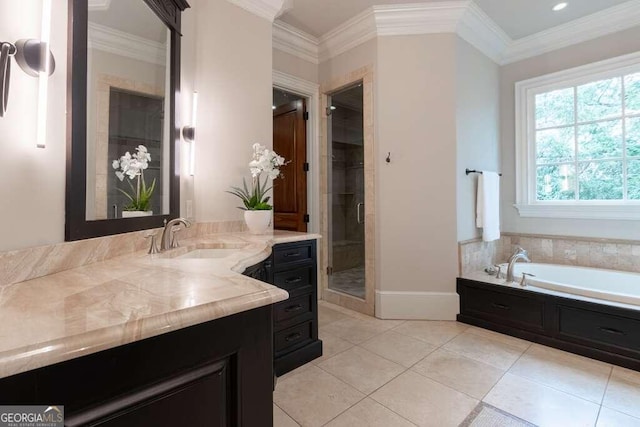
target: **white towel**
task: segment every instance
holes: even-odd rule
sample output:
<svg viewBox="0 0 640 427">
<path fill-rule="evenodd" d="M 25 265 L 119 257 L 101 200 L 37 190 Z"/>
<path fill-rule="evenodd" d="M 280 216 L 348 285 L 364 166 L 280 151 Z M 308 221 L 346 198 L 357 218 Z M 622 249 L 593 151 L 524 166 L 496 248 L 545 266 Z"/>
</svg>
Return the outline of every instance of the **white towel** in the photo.
<svg viewBox="0 0 640 427">
<path fill-rule="evenodd" d="M 483 241 L 490 242 L 500 238 L 500 185 L 498 172 L 483 171 L 483 173 L 479 175 L 477 197 L 476 222 L 476 226 L 483 229 Z"/>
</svg>

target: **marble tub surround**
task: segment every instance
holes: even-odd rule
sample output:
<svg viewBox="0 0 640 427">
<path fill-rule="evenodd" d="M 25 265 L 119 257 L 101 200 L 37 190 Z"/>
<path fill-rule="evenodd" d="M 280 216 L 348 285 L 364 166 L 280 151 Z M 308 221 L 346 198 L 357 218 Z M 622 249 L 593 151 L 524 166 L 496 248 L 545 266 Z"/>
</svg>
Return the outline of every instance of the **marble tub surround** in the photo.
<svg viewBox="0 0 640 427">
<path fill-rule="evenodd" d="M 288 295 L 286 291 L 240 274 L 246 267 L 268 258 L 274 244 L 320 238 L 313 234 L 276 231 L 270 234 L 257 236 L 244 233 L 223 233 L 183 240 L 183 248 L 157 255 L 147 255 L 145 250 L 0 288 L 0 377 L 5 377 L 219 318 L 284 300 Z M 184 259 L 176 257 L 196 249 L 231 247 L 238 249 L 225 258 L 203 259 Z"/>
<path fill-rule="evenodd" d="M 474 239 L 465 241 L 459 242 L 458 246 L 459 252 L 459 274 L 461 275 L 478 271 L 483 271 L 486 267 L 494 265 L 501 259 L 503 250 L 501 243 L 502 239 L 490 242 L 485 242 L 480 239 Z"/>
<path fill-rule="evenodd" d="M 103 237 L 29 248 L 11 251 L 0 252 L 0 287 L 60 272 L 148 249 L 149 243 L 145 236 L 152 233 L 161 234 L 162 228 L 135 232 Z M 239 232 L 244 230 L 244 221 L 230 221 L 228 222 L 196 223 L 191 227 L 181 231 L 181 238 L 193 238 L 215 233 L 232 232 Z"/>
<path fill-rule="evenodd" d="M 527 250 L 533 262 L 600 268 L 633 272 L 640 272 L 640 241 L 583 238 L 578 237 L 516 234 L 511 233 L 504 233 L 499 241 L 486 243 L 477 239 L 459 242 L 459 252 L 460 274 L 464 275 L 476 271 L 481 271 L 491 265 L 506 262 L 519 246 Z"/>
</svg>

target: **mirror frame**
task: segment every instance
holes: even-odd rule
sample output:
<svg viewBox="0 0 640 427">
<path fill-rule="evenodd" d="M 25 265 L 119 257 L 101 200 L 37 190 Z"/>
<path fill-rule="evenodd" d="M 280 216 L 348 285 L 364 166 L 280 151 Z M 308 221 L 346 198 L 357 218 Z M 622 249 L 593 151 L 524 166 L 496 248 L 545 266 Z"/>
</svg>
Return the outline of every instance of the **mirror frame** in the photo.
<svg viewBox="0 0 640 427">
<path fill-rule="evenodd" d="M 144 1 L 167 27 L 171 31 L 170 86 L 170 113 L 171 133 L 167 142 L 171 144 L 169 165 L 170 169 L 169 214 L 146 217 L 110 219 L 88 221 L 86 217 L 87 129 L 87 78 L 88 0 L 69 0 L 69 15 L 67 92 L 67 142 L 66 163 L 65 242 L 161 227 L 164 221 L 180 216 L 180 126 L 176 109 L 176 103 L 180 94 L 180 66 L 181 12 L 190 7 L 186 0 L 128 0 L 131 1 Z"/>
</svg>

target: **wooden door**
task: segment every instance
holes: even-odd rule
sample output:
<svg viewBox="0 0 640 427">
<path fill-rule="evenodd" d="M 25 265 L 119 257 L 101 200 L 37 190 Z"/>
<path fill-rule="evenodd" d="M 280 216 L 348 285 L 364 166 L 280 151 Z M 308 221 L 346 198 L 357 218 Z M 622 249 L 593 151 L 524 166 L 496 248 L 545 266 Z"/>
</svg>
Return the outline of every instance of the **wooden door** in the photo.
<svg viewBox="0 0 640 427">
<path fill-rule="evenodd" d="M 306 232 L 308 219 L 307 214 L 307 192 L 306 127 L 306 107 L 305 100 L 297 100 L 276 108 L 273 112 L 273 149 L 290 163 L 281 168 L 283 178 L 275 179 L 273 187 L 274 229 Z"/>
</svg>

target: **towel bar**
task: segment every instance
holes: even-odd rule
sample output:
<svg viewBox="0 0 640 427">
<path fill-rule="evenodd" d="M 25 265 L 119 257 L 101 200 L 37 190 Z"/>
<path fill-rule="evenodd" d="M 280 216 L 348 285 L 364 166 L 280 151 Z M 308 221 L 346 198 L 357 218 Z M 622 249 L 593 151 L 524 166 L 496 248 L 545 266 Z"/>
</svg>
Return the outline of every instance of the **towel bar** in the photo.
<svg viewBox="0 0 640 427">
<path fill-rule="evenodd" d="M 465 170 L 465 174 L 468 175 L 472 173 L 482 174 L 484 172 L 480 171 L 474 170 L 468 168 Z M 502 174 L 500 173 L 497 175 L 502 176 Z"/>
</svg>

